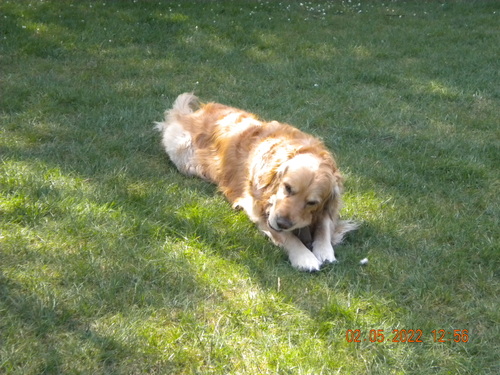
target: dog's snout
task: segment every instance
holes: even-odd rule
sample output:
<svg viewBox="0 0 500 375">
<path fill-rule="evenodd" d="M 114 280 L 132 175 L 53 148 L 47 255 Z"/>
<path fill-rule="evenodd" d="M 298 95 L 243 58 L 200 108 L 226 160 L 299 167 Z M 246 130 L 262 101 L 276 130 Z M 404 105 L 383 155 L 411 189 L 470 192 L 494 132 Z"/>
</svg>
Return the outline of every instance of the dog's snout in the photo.
<svg viewBox="0 0 500 375">
<path fill-rule="evenodd" d="M 277 217 L 276 222 L 276 224 L 280 230 L 286 230 L 290 229 L 293 225 L 293 224 L 288 218 L 279 216 L 281 217 Z"/>
</svg>

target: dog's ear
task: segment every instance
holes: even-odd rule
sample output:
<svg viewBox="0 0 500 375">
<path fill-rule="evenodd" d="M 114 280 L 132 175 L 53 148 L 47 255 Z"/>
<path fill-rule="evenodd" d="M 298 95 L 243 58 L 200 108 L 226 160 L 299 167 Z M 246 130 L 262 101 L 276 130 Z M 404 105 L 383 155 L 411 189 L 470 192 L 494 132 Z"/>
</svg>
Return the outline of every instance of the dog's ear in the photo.
<svg viewBox="0 0 500 375">
<path fill-rule="evenodd" d="M 268 187 L 275 180 L 277 173 L 278 172 L 274 169 L 259 169 L 254 175 L 252 180 L 253 188 L 257 190 L 262 190 Z"/>
<path fill-rule="evenodd" d="M 338 218 L 342 203 L 341 196 L 343 189 L 343 179 L 340 173 L 336 170 L 332 176 L 332 186 L 331 193 L 325 205 L 325 209 L 335 223 Z"/>
<path fill-rule="evenodd" d="M 265 189 L 279 182 L 286 171 L 288 167 L 288 163 L 291 153 L 288 149 L 281 147 L 276 147 L 268 153 L 266 153 L 264 157 L 254 164 L 252 171 L 252 184 L 254 189 L 259 190 Z"/>
<path fill-rule="evenodd" d="M 254 188 L 258 190 L 263 190 L 274 184 L 279 183 L 282 177 L 285 173 L 288 167 L 287 163 L 280 164 L 275 165 L 270 168 L 261 168 L 254 173 L 253 184 Z"/>
</svg>

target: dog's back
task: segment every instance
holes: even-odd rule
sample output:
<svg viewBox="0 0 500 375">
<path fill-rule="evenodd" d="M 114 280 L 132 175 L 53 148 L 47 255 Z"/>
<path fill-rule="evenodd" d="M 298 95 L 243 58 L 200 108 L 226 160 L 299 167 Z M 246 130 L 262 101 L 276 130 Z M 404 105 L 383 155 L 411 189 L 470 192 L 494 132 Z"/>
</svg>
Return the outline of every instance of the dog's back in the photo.
<svg viewBox="0 0 500 375">
<path fill-rule="evenodd" d="M 219 185 L 223 191 L 224 181 L 234 179 L 234 173 L 242 172 L 243 167 L 240 147 L 243 133 L 251 128 L 259 127 L 263 124 L 256 119 L 254 115 L 244 111 L 217 103 L 210 103 L 200 106 L 197 97 L 191 93 L 185 93 L 178 96 L 171 109 L 165 112 L 165 121 L 157 123 L 156 128 L 163 133 L 162 143 L 171 160 L 181 172 L 207 179 Z"/>
<path fill-rule="evenodd" d="M 191 93 L 185 93 L 178 96 L 170 110 L 165 111 L 165 121 L 157 124 L 157 129 L 163 132 L 163 138 L 162 142 L 169 157 L 179 170 L 183 173 L 203 178 L 215 183 L 231 202 L 241 197 L 247 180 L 252 173 L 248 170 L 254 165 L 248 162 L 250 157 L 259 164 L 267 160 L 262 160 L 261 153 L 268 153 L 270 146 L 280 152 L 279 159 L 286 160 L 297 147 L 307 147 L 318 148 L 322 144 L 317 139 L 291 126 L 274 121 L 268 122 L 261 122 L 252 113 L 218 103 L 209 103 L 200 106 L 197 97 Z M 241 184 L 234 183 L 241 180 Z"/>
</svg>

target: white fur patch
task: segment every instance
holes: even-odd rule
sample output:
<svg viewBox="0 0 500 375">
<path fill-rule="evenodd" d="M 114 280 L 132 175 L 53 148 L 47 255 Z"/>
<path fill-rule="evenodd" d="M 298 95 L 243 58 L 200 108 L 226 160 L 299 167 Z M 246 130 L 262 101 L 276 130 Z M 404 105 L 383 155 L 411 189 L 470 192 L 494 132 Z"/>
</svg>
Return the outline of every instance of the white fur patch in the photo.
<svg viewBox="0 0 500 375">
<path fill-rule="evenodd" d="M 163 138 L 162 142 L 165 149 L 171 160 L 181 172 L 190 175 L 195 175 L 200 176 L 197 172 L 193 157 L 194 153 L 191 136 L 189 132 L 185 130 L 181 124 L 177 122 L 173 122 L 163 129 Z"/>
</svg>

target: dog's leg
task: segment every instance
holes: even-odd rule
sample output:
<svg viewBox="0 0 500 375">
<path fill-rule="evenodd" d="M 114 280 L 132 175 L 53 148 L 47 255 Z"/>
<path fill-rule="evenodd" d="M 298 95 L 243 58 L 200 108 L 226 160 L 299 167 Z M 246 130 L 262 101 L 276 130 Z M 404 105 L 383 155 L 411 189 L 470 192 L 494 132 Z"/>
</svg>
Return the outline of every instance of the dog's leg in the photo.
<svg viewBox="0 0 500 375">
<path fill-rule="evenodd" d="M 252 222 L 256 223 L 260 223 L 260 218 L 259 214 L 256 210 L 255 203 L 253 197 L 248 194 L 245 194 L 244 196 L 235 200 L 232 205 L 233 209 L 240 210 L 244 210 L 245 212 Z"/>
<path fill-rule="evenodd" d="M 264 231 L 276 244 L 283 247 L 288 254 L 292 266 L 299 270 L 312 272 L 320 270 L 321 263 L 318 259 L 300 240 L 297 236 L 290 232 L 278 232 L 271 230 L 269 231 Z"/>
<path fill-rule="evenodd" d="M 324 215 L 324 216 L 318 224 L 315 231 L 314 235 L 313 244 L 313 253 L 319 261 L 320 263 L 329 262 L 327 263 L 336 262 L 336 260 L 333 247 L 331 243 L 331 226 L 333 225 L 332 221 L 328 215 Z"/>
<path fill-rule="evenodd" d="M 163 132 L 163 136 L 162 143 L 171 160 L 183 174 L 196 176 L 203 177 L 203 176 L 197 167 L 194 162 L 194 148 L 191 135 L 187 130 L 186 131 L 180 122 L 174 122 L 168 123 L 162 122 L 164 123 L 157 123 L 156 129 Z"/>
</svg>

